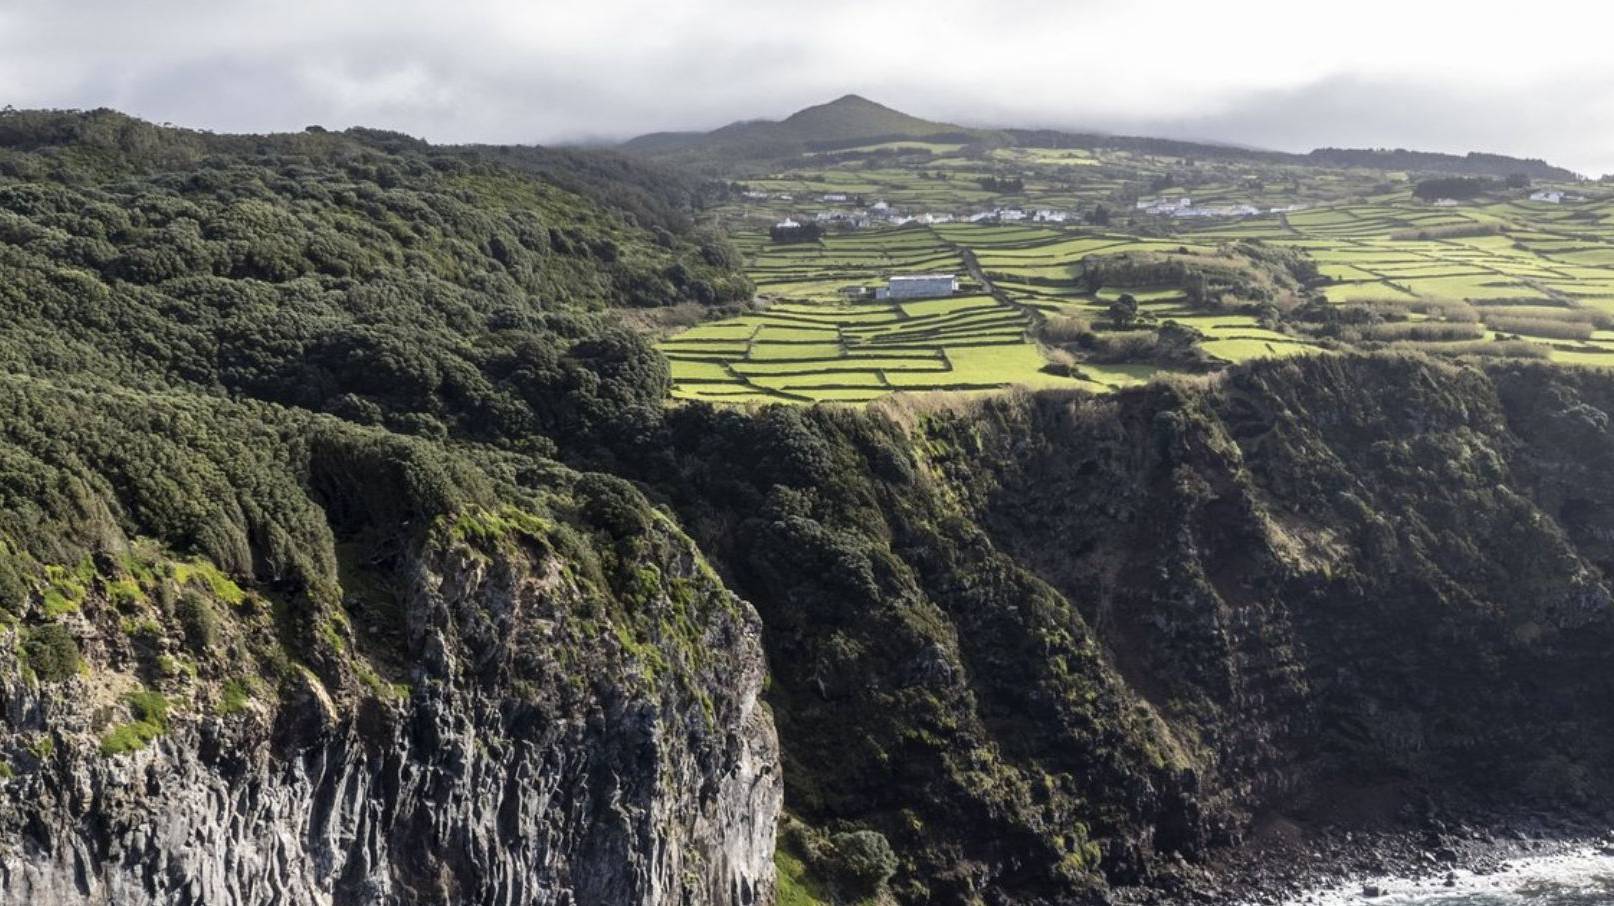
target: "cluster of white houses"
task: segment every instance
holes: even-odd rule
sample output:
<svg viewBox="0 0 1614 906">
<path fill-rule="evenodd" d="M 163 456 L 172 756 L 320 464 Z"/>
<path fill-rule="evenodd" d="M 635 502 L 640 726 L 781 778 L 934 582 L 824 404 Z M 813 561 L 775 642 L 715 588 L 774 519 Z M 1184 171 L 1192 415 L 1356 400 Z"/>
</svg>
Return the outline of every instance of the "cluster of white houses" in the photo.
<svg viewBox="0 0 1614 906">
<path fill-rule="evenodd" d="M 1568 193 L 1559 190 L 1549 189 L 1543 189 L 1532 192 L 1528 197 L 1530 201 L 1552 204 L 1561 204 L 1565 202 L 1581 202 L 1586 200 L 1585 196 Z M 1458 200 L 1450 198 L 1440 198 L 1430 203 L 1435 207 L 1456 207 L 1461 204 Z"/>
<path fill-rule="evenodd" d="M 1195 206 L 1189 196 L 1171 198 L 1141 199 L 1136 202 L 1136 210 L 1143 214 L 1184 218 L 1209 217 L 1243 217 L 1287 213 L 1305 209 L 1305 205 L 1295 204 L 1265 209 L 1249 204 L 1239 204 Z"/>
<path fill-rule="evenodd" d="M 1586 196 L 1550 189 L 1544 189 L 1533 192 L 1528 198 L 1532 201 L 1559 204 L 1566 202 L 1581 202 L 1586 200 Z"/>
<path fill-rule="evenodd" d="M 985 222 L 1008 223 L 1026 221 L 1046 223 L 1063 223 L 1080 219 L 1076 213 L 1052 209 L 1039 209 L 1028 211 L 1017 208 L 995 208 L 966 214 L 925 212 L 913 213 L 901 213 L 886 202 L 880 201 L 864 209 L 818 211 L 811 219 L 820 224 L 836 224 L 852 229 L 860 229 L 876 224 L 899 226 L 910 224 L 940 224 L 956 222 L 980 223 Z M 788 217 L 776 225 L 783 228 L 793 228 L 801 225 L 794 217 Z M 832 200 L 838 196 L 826 195 L 824 200 Z"/>
</svg>

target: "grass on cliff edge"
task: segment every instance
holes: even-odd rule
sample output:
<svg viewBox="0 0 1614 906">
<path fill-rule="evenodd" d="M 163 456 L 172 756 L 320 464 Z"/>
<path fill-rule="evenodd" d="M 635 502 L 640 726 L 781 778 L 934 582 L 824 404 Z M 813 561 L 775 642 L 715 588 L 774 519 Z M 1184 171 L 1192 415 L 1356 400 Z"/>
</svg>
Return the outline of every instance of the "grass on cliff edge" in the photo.
<svg viewBox="0 0 1614 906">
<path fill-rule="evenodd" d="M 802 861 L 782 848 L 777 848 L 774 857 L 776 872 L 777 895 L 775 901 L 776 906 L 828 906 L 832 900 L 808 874 L 806 867 Z"/>
</svg>

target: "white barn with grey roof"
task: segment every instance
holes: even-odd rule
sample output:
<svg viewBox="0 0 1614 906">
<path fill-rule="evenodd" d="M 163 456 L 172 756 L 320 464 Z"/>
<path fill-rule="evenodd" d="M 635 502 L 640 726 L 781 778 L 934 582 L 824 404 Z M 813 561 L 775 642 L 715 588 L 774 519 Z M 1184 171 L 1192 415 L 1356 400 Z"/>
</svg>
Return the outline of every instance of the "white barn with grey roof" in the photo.
<svg viewBox="0 0 1614 906">
<path fill-rule="evenodd" d="M 886 299 L 905 299 L 926 298 L 950 296 L 957 291 L 957 277 L 952 274 L 920 274 L 889 277 L 886 287 L 877 290 L 877 298 Z"/>
</svg>

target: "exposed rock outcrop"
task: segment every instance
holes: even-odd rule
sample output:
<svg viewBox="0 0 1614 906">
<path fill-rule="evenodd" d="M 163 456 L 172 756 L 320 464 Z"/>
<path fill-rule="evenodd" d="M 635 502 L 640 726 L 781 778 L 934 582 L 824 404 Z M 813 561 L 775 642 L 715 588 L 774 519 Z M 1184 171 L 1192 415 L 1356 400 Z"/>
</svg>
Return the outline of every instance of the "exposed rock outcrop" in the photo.
<svg viewBox="0 0 1614 906">
<path fill-rule="evenodd" d="M 94 741 L 108 723 L 108 695 L 134 660 L 116 638 L 86 649 L 87 670 L 63 683 L 39 683 L 7 646 L 0 646 L 0 694 L 14 775 L 0 784 L 0 902 L 51 904 L 570 904 L 748 906 L 772 901 L 774 831 L 780 797 L 777 745 L 768 711 L 758 700 L 765 671 L 755 613 L 724 588 L 672 528 L 657 524 L 658 556 L 628 564 L 641 583 L 630 601 L 587 579 L 543 537 L 512 531 L 496 538 L 451 539 L 451 532 L 412 562 L 402 598 L 409 686 L 390 695 L 331 688 L 300 666 L 275 700 L 254 701 L 236 713 L 204 715 L 209 691 L 176 679 L 162 686 L 177 703 L 166 733 L 132 753 L 101 754 Z M 87 625 L 105 624 L 109 605 L 93 596 L 84 604 Z"/>
</svg>

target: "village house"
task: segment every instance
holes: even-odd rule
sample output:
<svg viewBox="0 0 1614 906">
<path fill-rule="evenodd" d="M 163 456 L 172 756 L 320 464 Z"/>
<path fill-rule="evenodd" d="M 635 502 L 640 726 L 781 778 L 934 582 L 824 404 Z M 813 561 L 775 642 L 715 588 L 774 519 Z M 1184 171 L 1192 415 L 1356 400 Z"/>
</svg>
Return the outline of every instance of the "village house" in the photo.
<svg viewBox="0 0 1614 906">
<path fill-rule="evenodd" d="M 821 201 L 828 203 L 845 202 L 849 199 L 847 195 L 839 193 L 831 193 L 822 195 Z"/>
<path fill-rule="evenodd" d="M 1171 212 L 1171 216 L 1178 218 L 1242 217 L 1256 215 L 1262 212 L 1251 204 L 1235 205 L 1210 206 L 1198 208 L 1182 208 Z"/>
<path fill-rule="evenodd" d="M 788 217 L 783 220 L 776 223 L 775 227 L 779 229 L 798 229 L 802 224 L 791 218 Z"/>
<path fill-rule="evenodd" d="M 1138 206 L 1144 213 L 1156 215 L 1175 215 L 1179 212 L 1189 210 L 1192 206 L 1191 198 L 1185 196 L 1180 198 L 1139 201 Z"/>
<path fill-rule="evenodd" d="M 1532 193 L 1528 198 L 1532 201 L 1559 204 L 1563 201 L 1563 193 L 1555 190 L 1539 190 Z"/>
<path fill-rule="evenodd" d="M 879 288 L 876 292 L 876 299 L 911 299 L 950 296 L 956 292 L 958 283 L 956 276 L 952 274 L 920 274 L 914 275 L 895 276 L 888 278 L 886 287 Z"/>
</svg>

